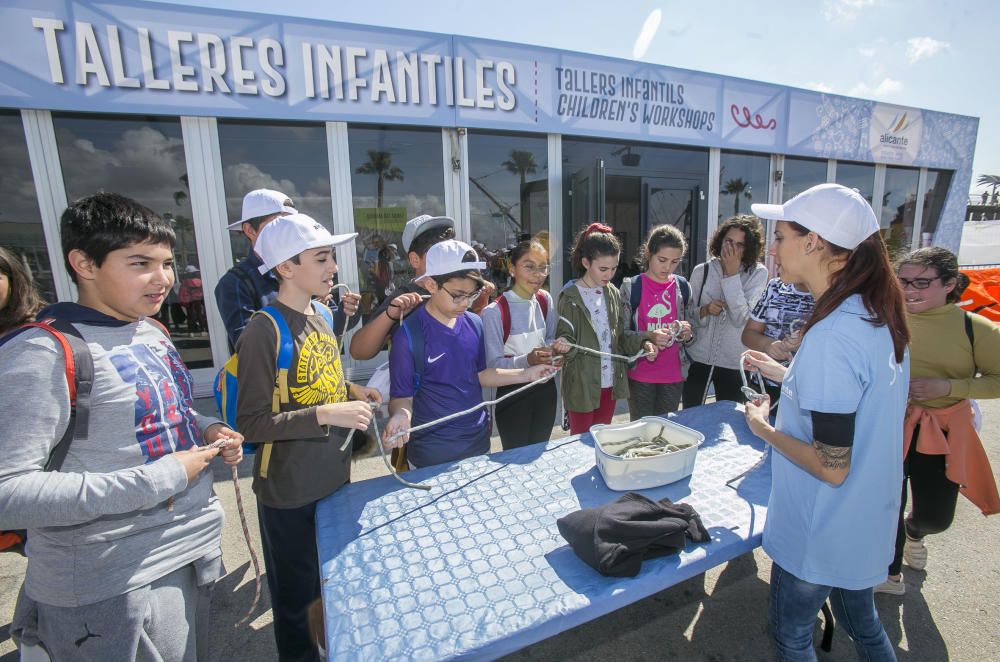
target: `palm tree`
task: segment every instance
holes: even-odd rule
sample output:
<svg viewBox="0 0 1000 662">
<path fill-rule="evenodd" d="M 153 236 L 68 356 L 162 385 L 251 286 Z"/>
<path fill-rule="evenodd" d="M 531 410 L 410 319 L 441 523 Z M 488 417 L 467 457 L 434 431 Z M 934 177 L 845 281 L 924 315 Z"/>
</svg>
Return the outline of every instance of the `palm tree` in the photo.
<svg viewBox="0 0 1000 662">
<path fill-rule="evenodd" d="M 980 175 L 977 181 L 977 186 L 987 186 L 991 187 L 992 198 L 996 201 L 997 192 L 997 188 L 1000 187 L 1000 175 Z"/>
<path fill-rule="evenodd" d="M 538 165 L 532 152 L 527 150 L 511 150 L 509 159 L 500 164 L 511 174 L 519 175 L 519 198 L 523 202 L 526 185 L 526 175 L 536 173 Z M 517 229 L 518 233 L 531 226 L 530 205 L 522 205 L 521 214 L 522 218 Z M 508 217 L 512 216 L 507 209 L 506 213 Z"/>
<path fill-rule="evenodd" d="M 533 152 L 526 150 L 512 150 L 509 159 L 500 164 L 511 174 L 519 175 L 520 179 L 520 187 L 519 191 L 523 191 L 526 183 L 526 174 L 534 174 L 537 170 L 537 164 Z"/>
<path fill-rule="evenodd" d="M 392 166 L 390 151 L 368 150 L 369 161 L 356 168 L 356 174 L 375 174 L 377 178 L 377 207 L 381 208 L 383 204 L 385 181 L 404 181 L 404 173 L 400 168 Z"/>
<path fill-rule="evenodd" d="M 747 200 L 752 199 L 752 188 L 750 183 L 740 178 L 727 180 L 721 193 L 724 195 L 734 195 L 734 215 L 739 215 L 739 201 L 741 193 Z"/>
</svg>

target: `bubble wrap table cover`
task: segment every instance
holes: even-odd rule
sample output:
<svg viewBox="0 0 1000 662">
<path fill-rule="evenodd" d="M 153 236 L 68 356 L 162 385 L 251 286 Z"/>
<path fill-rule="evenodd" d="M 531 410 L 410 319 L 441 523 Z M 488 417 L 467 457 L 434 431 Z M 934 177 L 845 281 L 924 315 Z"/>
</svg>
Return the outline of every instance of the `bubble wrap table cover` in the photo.
<svg viewBox="0 0 1000 662">
<path fill-rule="evenodd" d="M 556 520 L 569 512 L 610 502 L 622 495 L 607 488 L 596 466 L 592 439 L 589 433 L 406 473 L 408 480 L 432 485 L 430 493 L 406 488 L 388 476 L 345 486 L 318 504 L 316 515 L 328 654 L 330 660 L 401 660 L 494 659 L 610 612 L 662 590 L 760 546 L 770 484 L 770 461 L 727 488 L 725 482 L 751 468 L 760 458 L 765 444 L 751 433 L 735 403 L 721 402 L 684 411 L 671 418 L 705 434 L 706 440 L 698 452 L 693 476 L 673 484 L 641 492 L 654 500 L 665 497 L 693 505 L 713 538 L 710 544 L 689 544 L 681 554 L 644 561 L 640 574 L 633 578 L 604 577 L 581 561 L 557 531 Z"/>
</svg>

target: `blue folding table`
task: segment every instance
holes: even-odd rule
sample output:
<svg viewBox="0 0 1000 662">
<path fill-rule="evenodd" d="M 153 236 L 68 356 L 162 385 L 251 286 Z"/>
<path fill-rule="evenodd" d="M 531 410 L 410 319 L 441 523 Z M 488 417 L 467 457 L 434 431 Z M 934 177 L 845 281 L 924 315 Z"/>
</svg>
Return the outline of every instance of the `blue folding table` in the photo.
<svg viewBox="0 0 1000 662">
<path fill-rule="evenodd" d="M 409 472 L 407 479 L 432 485 L 430 493 L 406 488 L 389 476 L 348 485 L 319 503 L 316 513 L 328 656 L 336 660 L 387 660 L 494 659 L 632 603 L 750 551 L 760 545 L 770 482 L 769 461 L 728 488 L 726 482 L 752 467 L 761 457 L 765 444 L 750 432 L 741 410 L 727 401 L 679 412 L 674 420 L 706 435 L 691 477 L 667 486 L 641 491 L 651 498 L 686 502 L 695 507 L 713 538 L 709 544 L 689 544 L 681 554 L 645 561 L 638 577 L 606 578 L 579 560 L 559 534 L 555 520 L 577 509 L 602 505 L 622 495 L 607 488 L 596 467 L 592 438 L 587 434 Z"/>
</svg>

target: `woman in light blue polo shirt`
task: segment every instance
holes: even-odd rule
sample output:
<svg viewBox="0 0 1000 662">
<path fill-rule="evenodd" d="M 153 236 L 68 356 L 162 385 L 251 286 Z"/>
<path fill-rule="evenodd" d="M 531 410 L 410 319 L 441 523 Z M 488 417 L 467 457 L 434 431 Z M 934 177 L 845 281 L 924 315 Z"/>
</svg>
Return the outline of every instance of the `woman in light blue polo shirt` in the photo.
<svg viewBox="0 0 1000 662">
<path fill-rule="evenodd" d="M 768 401 L 745 406 L 750 428 L 777 450 L 772 455 L 772 485 L 762 545 L 772 560 L 770 623 L 779 660 L 815 660 L 812 637 L 818 611 L 829 596 L 837 621 L 853 639 L 861 660 L 895 660 L 895 654 L 875 611 L 872 588 L 886 579 L 886 561 L 892 559 L 900 495 L 903 417 L 906 409 L 909 368 L 906 346 L 909 339 L 902 292 L 895 276 L 872 208 L 856 191 L 831 183 L 811 188 L 783 205 L 752 205 L 755 215 L 777 220 L 775 235 L 777 261 L 786 282 L 806 283 L 816 302 L 797 355 L 787 370 L 762 352 L 747 352 L 743 363 L 782 385 L 776 425 L 768 424 Z"/>
</svg>

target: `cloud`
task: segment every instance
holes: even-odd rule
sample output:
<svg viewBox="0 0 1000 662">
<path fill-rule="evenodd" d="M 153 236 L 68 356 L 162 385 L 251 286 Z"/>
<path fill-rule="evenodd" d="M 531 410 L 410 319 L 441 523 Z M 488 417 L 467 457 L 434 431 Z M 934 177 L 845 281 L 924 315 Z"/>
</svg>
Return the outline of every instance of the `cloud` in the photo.
<svg viewBox="0 0 1000 662">
<path fill-rule="evenodd" d="M 853 21 L 858 15 L 862 11 L 868 7 L 874 6 L 879 0 L 824 0 L 823 15 L 827 21 Z"/>
<path fill-rule="evenodd" d="M 907 54 L 910 64 L 915 63 L 921 59 L 932 57 L 941 51 L 950 48 L 950 44 L 946 42 L 936 40 L 930 37 L 915 37 L 907 40 Z"/>
<path fill-rule="evenodd" d="M 110 149 L 101 147 L 82 135 L 77 135 L 67 125 L 61 128 L 56 120 L 57 141 L 69 199 L 73 200 L 102 191 L 113 191 L 135 199 L 157 212 L 191 217 L 190 202 L 185 198 L 175 200 L 174 193 L 187 191 L 181 179 L 186 170 L 182 138 L 166 135 L 152 125 L 125 130 L 114 141 Z"/>
<path fill-rule="evenodd" d="M 823 93 L 833 93 L 833 88 L 825 83 L 819 82 L 808 82 L 804 85 L 807 89 L 811 89 Z"/>
<path fill-rule="evenodd" d="M 872 47 L 862 47 L 858 49 L 858 53 L 864 57 L 874 57 L 876 54 L 876 48 Z"/>
<path fill-rule="evenodd" d="M 633 47 L 633 59 L 641 59 L 646 53 L 659 28 L 662 17 L 662 11 L 659 9 L 654 9 L 647 17 Z"/>
<path fill-rule="evenodd" d="M 873 87 L 863 82 L 856 85 L 848 92 L 849 96 L 863 97 L 884 98 L 897 94 L 903 90 L 904 86 L 902 82 L 886 77 L 879 84 Z"/>
</svg>

